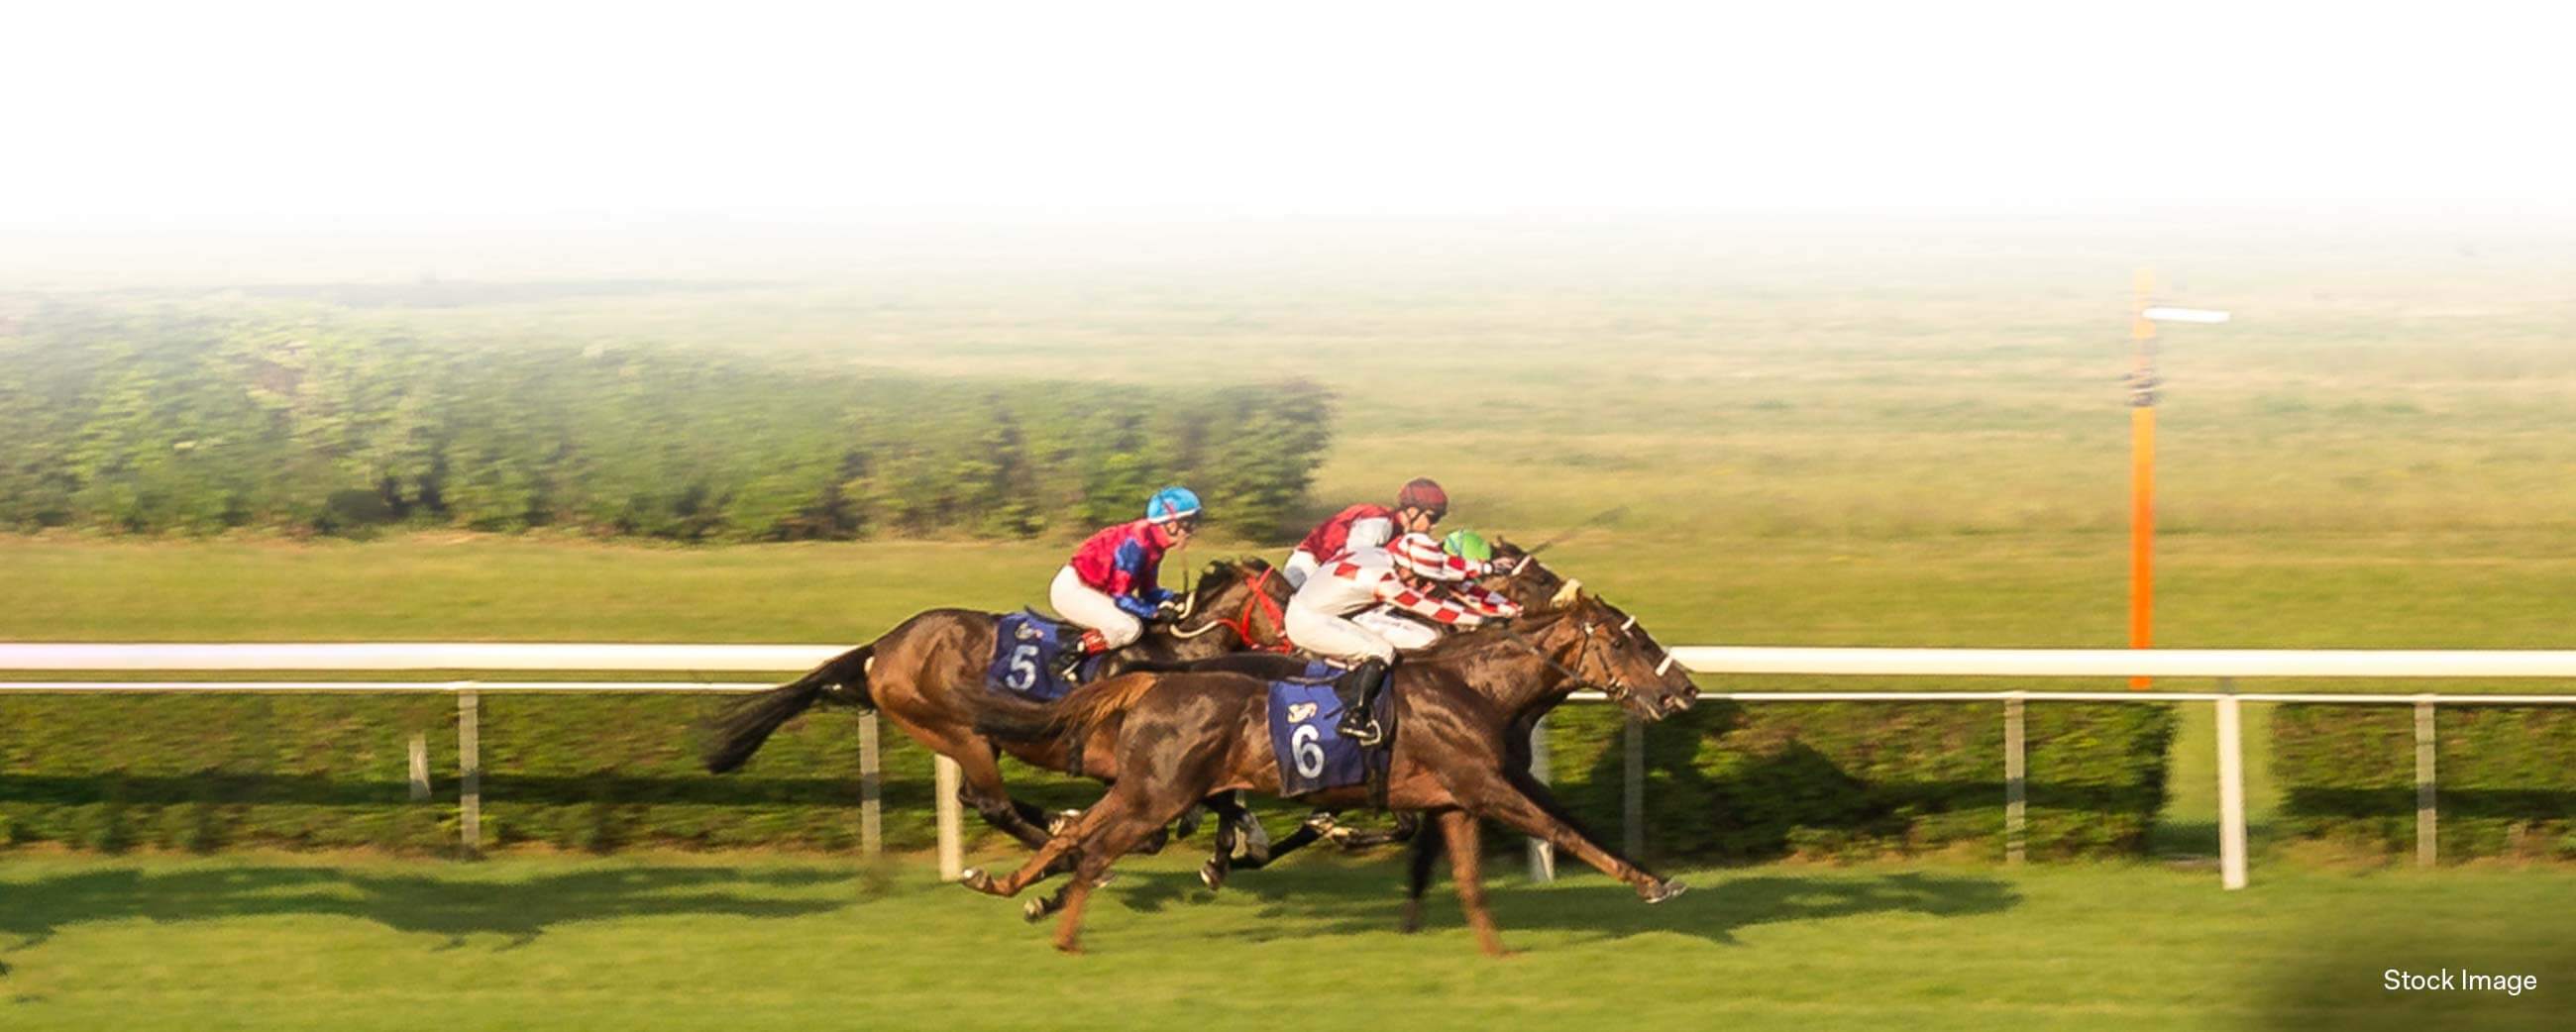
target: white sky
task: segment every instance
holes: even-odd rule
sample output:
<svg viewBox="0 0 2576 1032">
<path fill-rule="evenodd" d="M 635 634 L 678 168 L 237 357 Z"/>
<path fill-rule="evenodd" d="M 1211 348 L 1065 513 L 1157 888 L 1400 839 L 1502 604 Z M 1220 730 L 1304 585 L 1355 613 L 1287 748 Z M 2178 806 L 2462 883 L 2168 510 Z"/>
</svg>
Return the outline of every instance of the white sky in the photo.
<svg viewBox="0 0 2576 1032">
<path fill-rule="evenodd" d="M 2570 211 L 2576 202 L 2576 65 L 2562 5 L 1968 2 L 1613 5 L 1234 3 L 992 5 L 921 0 L 881 5 L 400 3 L 200 3 L 173 6 L 78 2 L 19 4 L 0 16 L 0 222 L 73 224 L 98 216 L 144 217 L 842 211 L 862 216 L 1477 214 L 1570 210 L 1764 211 L 2073 208 L 2192 203 Z"/>
</svg>

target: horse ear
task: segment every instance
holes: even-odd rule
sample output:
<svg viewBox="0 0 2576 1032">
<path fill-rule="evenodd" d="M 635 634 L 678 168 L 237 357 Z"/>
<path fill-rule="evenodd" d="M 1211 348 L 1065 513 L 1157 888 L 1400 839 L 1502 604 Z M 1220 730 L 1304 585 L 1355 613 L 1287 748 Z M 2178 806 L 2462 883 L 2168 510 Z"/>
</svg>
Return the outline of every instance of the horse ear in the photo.
<svg viewBox="0 0 2576 1032">
<path fill-rule="evenodd" d="M 1550 600 L 1550 607 L 1559 608 L 1569 605 L 1580 597 L 1582 583 L 1577 579 L 1568 579 Z"/>
</svg>

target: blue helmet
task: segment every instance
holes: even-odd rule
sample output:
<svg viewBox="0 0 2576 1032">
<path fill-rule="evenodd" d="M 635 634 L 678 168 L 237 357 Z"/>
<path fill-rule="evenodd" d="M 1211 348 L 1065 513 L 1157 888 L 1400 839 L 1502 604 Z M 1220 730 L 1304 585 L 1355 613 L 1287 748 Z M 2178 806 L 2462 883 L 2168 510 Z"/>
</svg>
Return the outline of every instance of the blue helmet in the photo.
<svg viewBox="0 0 2576 1032">
<path fill-rule="evenodd" d="M 1153 495 L 1146 508 L 1146 520 L 1155 523 L 1166 523 L 1185 520 L 1194 521 L 1200 517 L 1202 508 L 1200 501 L 1194 493 L 1183 487 L 1173 486 L 1164 488 Z"/>
</svg>

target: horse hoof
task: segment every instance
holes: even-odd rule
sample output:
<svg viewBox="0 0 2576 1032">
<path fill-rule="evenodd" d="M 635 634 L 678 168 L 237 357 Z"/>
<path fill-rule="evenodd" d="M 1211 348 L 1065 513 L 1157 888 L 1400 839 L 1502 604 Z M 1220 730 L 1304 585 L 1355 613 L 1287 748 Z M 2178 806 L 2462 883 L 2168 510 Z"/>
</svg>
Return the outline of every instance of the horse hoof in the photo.
<svg viewBox="0 0 2576 1032">
<path fill-rule="evenodd" d="M 1107 872 L 1095 879 L 1092 883 L 1094 889 L 1105 888 L 1114 881 L 1116 876 L 1114 872 Z"/>
<path fill-rule="evenodd" d="M 1203 864 L 1198 873 L 1203 885 L 1211 891 L 1221 890 L 1224 880 L 1224 873 L 1219 869 L 1216 861 L 1212 859 Z"/>
<path fill-rule="evenodd" d="M 1081 816 L 1081 811 L 1073 810 L 1059 811 L 1049 822 L 1046 830 L 1051 837 L 1060 836 Z"/>
<path fill-rule="evenodd" d="M 1655 883 L 1643 896 L 1645 902 L 1651 905 L 1661 903 L 1677 897 L 1688 891 L 1688 886 L 1677 879 Z"/>
<path fill-rule="evenodd" d="M 956 883 L 964 887 L 981 892 L 992 892 L 992 881 L 988 873 L 980 868 L 968 868 L 960 872 Z"/>
<path fill-rule="evenodd" d="M 1023 907 L 1023 919 L 1029 923 L 1035 923 L 1041 920 L 1051 912 L 1052 908 L 1048 906 L 1049 900 L 1043 897 L 1028 900 Z"/>
</svg>

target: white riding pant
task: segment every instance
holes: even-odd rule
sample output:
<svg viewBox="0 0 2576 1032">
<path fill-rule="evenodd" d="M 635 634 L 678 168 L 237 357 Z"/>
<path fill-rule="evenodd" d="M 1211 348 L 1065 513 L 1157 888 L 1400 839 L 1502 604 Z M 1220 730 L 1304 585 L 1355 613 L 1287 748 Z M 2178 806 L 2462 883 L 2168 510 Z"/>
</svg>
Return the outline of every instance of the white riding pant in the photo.
<svg viewBox="0 0 2576 1032">
<path fill-rule="evenodd" d="M 1060 570 L 1050 585 L 1049 602 L 1059 615 L 1070 622 L 1099 631 L 1111 650 L 1135 642 L 1141 635 L 1143 628 L 1141 621 L 1118 607 L 1110 596 L 1082 582 L 1077 572 L 1068 564 Z"/>
<path fill-rule="evenodd" d="M 1292 552 L 1281 571 L 1283 576 L 1293 589 L 1301 587 L 1320 566 L 1320 559 L 1308 552 L 1301 549 Z"/>
<path fill-rule="evenodd" d="M 1422 648 L 1437 640 L 1437 631 L 1376 607 L 1347 619 L 1291 604 L 1286 613 L 1286 630 L 1289 640 L 1298 647 L 1334 659 L 1354 664 L 1371 658 L 1392 664 L 1398 652 Z"/>
</svg>

